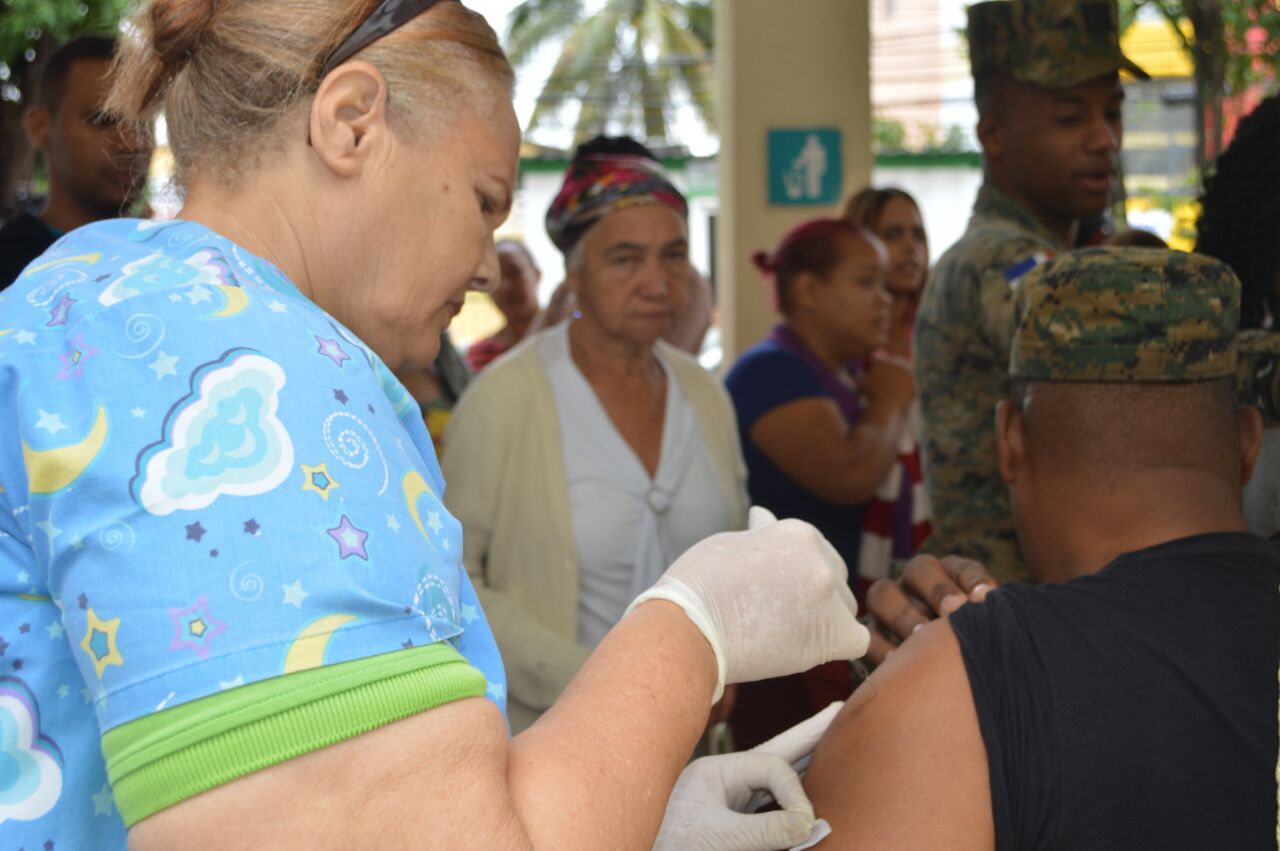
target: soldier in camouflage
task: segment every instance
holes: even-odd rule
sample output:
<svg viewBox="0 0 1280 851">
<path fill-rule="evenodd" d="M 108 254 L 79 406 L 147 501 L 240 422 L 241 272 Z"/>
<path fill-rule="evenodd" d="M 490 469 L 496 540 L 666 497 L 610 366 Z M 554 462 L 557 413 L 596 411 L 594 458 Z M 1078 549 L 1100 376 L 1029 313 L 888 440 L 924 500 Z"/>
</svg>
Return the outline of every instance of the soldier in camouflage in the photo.
<svg viewBox="0 0 1280 851">
<path fill-rule="evenodd" d="M 1001 582 L 1026 576 L 1013 528 L 1007 495 L 997 476 L 993 409 L 1009 390 L 1008 368 L 1013 321 L 1012 286 L 1031 269 L 1072 246 L 1080 219 L 1103 212 L 1109 200 L 1122 135 L 1120 70 L 1144 78 L 1148 75 L 1120 53 L 1115 0 L 999 0 L 970 7 L 968 38 L 979 115 L 978 134 L 984 153 L 984 177 L 966 233 L 938 262 L 924 295 L 915 329 L 916 370 L 924 423 L 923 446 L 926 486 L 935 512 L 934 531 L 922 551 L 938 554 L 957 554 L 982 561 Z"/>
</svg>

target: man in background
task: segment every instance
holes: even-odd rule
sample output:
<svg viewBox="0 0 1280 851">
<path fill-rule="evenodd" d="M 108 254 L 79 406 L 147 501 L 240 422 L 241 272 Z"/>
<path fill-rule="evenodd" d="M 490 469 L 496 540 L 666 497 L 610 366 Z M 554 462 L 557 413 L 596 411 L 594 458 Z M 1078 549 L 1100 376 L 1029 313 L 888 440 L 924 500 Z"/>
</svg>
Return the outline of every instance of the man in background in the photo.
<svg viewBox="0 0 1280 851">
<path fill-rule="evenodd" d="M 997 473 L 992 410 L 1007 393 L 1012 314 L 1011 285 L 1037 265 L 1074 245 L 1081 219 L 1101 213 L 1109 202 L 1121 143 L 1123 90 L 1117 72 L 1147 76 L 1120 52 L 1115 0 L 999 0 L 970 7 L 968 37 L 979 118 L 977 132 L 983 151 L 984 177 L 966 233 L 938 262 L 923 296 L 915 327 L 916 376 L 923 418 L 923 455 L 926 487 L 934 510 L 933 532 L 921 550 L 938 555 L 959 555 L 983 563 L 1000 582 L 1026 576 L 1013 528 L 1007 495 Z"/>
<path fill-rule="evenodd" d="M 30 143 L 43 157 L 48 169 L 49 191 L 43 212 L 37 216 L 25 211 L 0 228 L 0 291 L 7 287 L 29 263 L 45 251 L 61 235 L 90 222 L 127 214 L 143 187 L 151 152 L 149 144 L 118 127 L 115 119 L 100 109 L 109 88 L 108 76 L 115 38 L 101 35 L 81 35 L 51 54 L 41 75 L 34 103 L 23 118 Z"/>
</svg>

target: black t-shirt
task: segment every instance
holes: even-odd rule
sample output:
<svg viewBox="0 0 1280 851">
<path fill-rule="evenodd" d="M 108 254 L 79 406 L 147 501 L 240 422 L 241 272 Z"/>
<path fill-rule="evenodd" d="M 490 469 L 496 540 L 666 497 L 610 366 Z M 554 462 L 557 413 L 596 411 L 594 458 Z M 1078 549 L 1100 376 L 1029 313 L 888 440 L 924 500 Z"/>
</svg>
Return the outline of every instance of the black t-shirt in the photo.
<svg viewBox="0 0 1280 851">
<path fill-rule="evenodd" d="M 56 240 L 58 235 L 47 226 L 41 219 L 28 213 L 21 213 L 0 228 L 0 291 L 9 286 L 29 263 L 48 249 Z"/>
<path fill-rule="evenodd" d="M 998 849 L 1151 848 L 1275 849 L 1277 824 L 1277 713 L 1280 700 L 1280 552 L 1266 541 L 1243 532 L 1195 536 L 1121 556 L 1097 574 L 1054 586 L 1005 585 L 980 604 L 963 607 L 950 617 L 962 651 L 987 752 Z"/>
</svg>

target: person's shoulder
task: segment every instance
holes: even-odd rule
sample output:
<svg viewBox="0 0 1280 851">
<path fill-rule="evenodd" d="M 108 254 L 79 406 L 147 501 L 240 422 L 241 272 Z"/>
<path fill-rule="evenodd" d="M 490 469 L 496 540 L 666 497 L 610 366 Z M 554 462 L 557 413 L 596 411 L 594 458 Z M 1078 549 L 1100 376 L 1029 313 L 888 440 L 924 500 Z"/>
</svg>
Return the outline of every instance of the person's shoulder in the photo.
<svg viewBox="0 0 1280 851">
<path fill-rule="evenodd" d="M 661 356 L 665 361 L 683 391 L 696 404 L 709 402 L 732 415 L 732 403 L 725 386 L 719 377 L 704 367 L 696 358 L 684 351 L 660 339 L 655 345 Z"/>
<path fill-rule="evenodd" d="M 119 304 L 137 299 L 154 302 L 157 294 L 173 304 L 184 304 L 197 308 L 217 303 L 223 311 L 244 308 L 245 300 L 228 294 L 231 304 L 221 304 L 217 291 L 264 284 L 260 270 L 229 242 L 198 224 L 178 221 L 159 222 L 125 219 L 112 219 L 95 222 L 64 235 L 28 265 L 10 289 L 0 310 L 10 310 L 9 322 L 42 324 L 51 329 L 88 319 Z"/>
<path fill-rule="evenodd" d="M 33 238 L 42 239 L 47 243 L 54 241 L 55 235 L 39 217 L 27 212 L 22 212 L 0 225 L 0 245 L 21 244 L 29 243 Z"/>
<path fill-rule="evenodd" d="M 1020 276 L 1018 265 L 1032 261 L 1025 271 L 1054 256 L 1054 248 L 1037 234 L 1006 220 L 998 219 L 975 224 L 939 258 L 930 282 L 956 275 L 996 275 L 1005 277 L 1010 283 Z"/>
<path fill-rule="evenodd" d="M 851 696 L 818 745 L 803 782 L 817 813 L 821 813 L 847 846 L 989 848 L 996 846 L 986 751 L 975 703 L 958 643 L 946 619 L 933 622 L 901 645 Z M 903 818 L 909 809 L 925 814 L 922 818 Z"/>
<path fill-rule="evenodd" d="M 726 378 L 726 384 L 732 389 L 745 383 L 780 373 L 794 373 L 807 374 L 812 373 L 812 369 L 803 357 L 771 339 L 765 339 L 744 352 L 737 360 Z"/>
<path fill-rule="evenodd" d="M 719 387 L 720 383 L 716 376 L 701 365 L 697 359 L 688 353 L 660 339 L 655 344 L 655 348 L 666 361 L 682 385 L 692 385 L 700 387 Z"/>
<path fill-rule="evenodd" d="M 1265 589 L 1274 589 L 1280 581 L 1280 545 L 1248 532 L 1220 532 L 1190 536 L 1121 555 L 1096 574 L 1068 583 L 1095 586 L 1115 586 L 1133 593 L 1132 586 L 1150 588 L 1152 593 L 1180 594 L 1190 588 L 1203 589 L 1194 595 L 1197 607 L 1205 605 L 1205 597 L 1213 598 L 1226 607 L 1234 599 L 1266 599 Z"/>
<path fill-rule="evenodd" d="M 548 334 L 554 332 L 553 328 L 530 335 L 494 360 L 481 371 L 474 375 L 462 397 L 460 404 L 477 399 L 506 399 L 513 402 L 522 397 L 530 388 L 531 379 L 535 379 L 538 373 L 542 371 L 538 348 L 541 340 Z"/>
</svg>

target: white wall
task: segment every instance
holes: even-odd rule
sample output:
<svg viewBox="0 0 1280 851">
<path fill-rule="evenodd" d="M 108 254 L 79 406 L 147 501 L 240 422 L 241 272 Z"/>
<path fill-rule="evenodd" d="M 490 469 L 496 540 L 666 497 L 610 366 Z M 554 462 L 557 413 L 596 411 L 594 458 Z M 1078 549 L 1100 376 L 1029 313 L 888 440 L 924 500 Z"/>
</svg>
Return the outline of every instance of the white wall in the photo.
<svg viewBox="0 0 1280 851">
<path fill-rule="evenodd" d="M 931 261 L 935 260 L 963 234 L 981 181 L 981 169 L 962 167 L 881 167 L 873 169 L 873 184 L 878 187 L 895 186 L 903 189 L 915 197 L 921 208 L 930 245 Z"/>
</svg>

